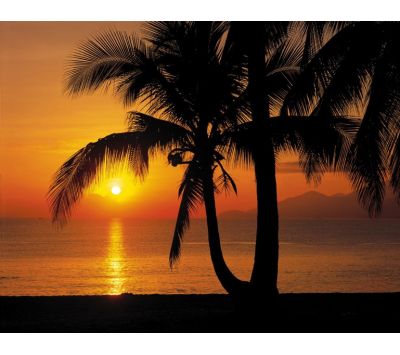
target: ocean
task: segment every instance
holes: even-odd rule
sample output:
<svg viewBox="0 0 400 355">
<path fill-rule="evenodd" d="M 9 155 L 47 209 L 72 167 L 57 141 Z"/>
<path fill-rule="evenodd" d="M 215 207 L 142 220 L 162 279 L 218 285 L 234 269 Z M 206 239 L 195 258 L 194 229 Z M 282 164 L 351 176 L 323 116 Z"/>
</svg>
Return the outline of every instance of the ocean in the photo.
<svg viewBox="0 0 400 355">
<path fill-rule="evenodd" d="M 113 219 L 106 221 L 73 221 L 61 230 L 54 228 L 48 220 L 1 219 L 0 224 L 0 295 L 96 295 L 130 293 L 135 294 L 159 294 L 224 293 L 214 273 L 209 256 L 205 220 L 192 220 L 190 231 L 185 235 L 180 262 L 171 270 L 169 266 L 168 255 L 175 221 L 140 221 Z M 280 245 L 279 290 L 284 293 L 297 292 L 400 292 L 400 219 L 319 220 L 282 220 L 280 228 Z M 220 221 L 221 234 L 224 254 L 231 269 L 239 278 L 246 279 L 250 277 L 253 259 L 255 226 L 253 221 L 240 220 L 232 221 Z"/>
</svg>

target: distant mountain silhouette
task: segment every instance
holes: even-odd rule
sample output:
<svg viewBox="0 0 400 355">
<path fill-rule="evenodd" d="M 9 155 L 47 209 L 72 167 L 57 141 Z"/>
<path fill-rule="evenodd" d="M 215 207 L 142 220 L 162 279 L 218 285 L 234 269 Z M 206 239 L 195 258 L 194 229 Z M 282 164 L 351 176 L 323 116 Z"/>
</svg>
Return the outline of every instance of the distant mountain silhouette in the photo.
<svg viewBox="0 0 400 355">
<path fill-rule="evenodd" d="M 311 191 L 301 195 L 283 200 L 279 204 L 279 212 L 281 218 L 342 218 L 346 219 L 357 218 L 368 218 L 367 212 L 361 208 L 354 193 L 350 194 L 337 194 L 328 196 L 315 191 Z M 384 203 L 381 218 L 400 218 L 400 207 L 396 203 L 393 197 L 387 197 Z M 220 214 L 220 219 L 255 219 L 256 214 L 256 210 L 241 211 L 237 210 L 227 211 Z"/>
</svg>

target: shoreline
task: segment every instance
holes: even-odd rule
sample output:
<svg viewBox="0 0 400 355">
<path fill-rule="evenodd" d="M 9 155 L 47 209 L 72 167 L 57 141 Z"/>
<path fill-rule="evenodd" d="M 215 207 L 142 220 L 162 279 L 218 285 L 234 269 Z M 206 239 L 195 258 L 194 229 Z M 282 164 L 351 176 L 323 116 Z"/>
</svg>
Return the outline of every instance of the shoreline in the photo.
<svg viewBox="0 0 400 355">
<path fill-rule="evenodd" d="M 186 332 L 400 332 L 400 292 L 387 293 L 288 293 L 279 295 L 278 302 L 268 309 L 269 303 L 264 303 L 264 307 L 252 307 L 244 302 L 240 304 L 231 299 L 228 295 L 220 294 L 163 295 L 159 294 L 139 295 L 126 294 L 122 295 L 84 296 L 0 296 L 0 332 L 7 332 Z"/>
</svg>

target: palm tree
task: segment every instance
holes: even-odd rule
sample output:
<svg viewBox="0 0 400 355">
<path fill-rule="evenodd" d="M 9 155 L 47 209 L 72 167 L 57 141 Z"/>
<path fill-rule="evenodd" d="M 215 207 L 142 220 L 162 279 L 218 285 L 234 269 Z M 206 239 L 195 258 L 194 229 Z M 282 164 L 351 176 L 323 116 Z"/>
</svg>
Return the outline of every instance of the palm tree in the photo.
<svg viewBox="0 0 400 355">
<path fill-rule="evenodd" d="M 288 116 L 283 109 L 283 105 L 294 84 L 302 78 L 302 74 L 310 61 L 320 49 L 326 37 L 340 30 L 344 24 L 320 22 L 302 23 L 274 22 L 252 22 L 250 23 L 231 23 L 228 38 L 231 42 L 231 46 L 236 47 L 236 52 L 244 54 L 244 65 L 248 70 L 248 94 L 251 110 L 251 122 L 240 125 L 237 129 L 235 140 L 240 147 L 239 154 L 247 154 L 246 159 L 252 161 L 255 171 L 257 191 L 257 221 L 256 246 L 253 271 L 251 278 L 251 285 L 256 294 L 273 296 L 278 293 L 277 285 L 279 250 L 279 219 L 275 167 L 277 153 L 289 150 L 299 153 L 299 162 L 309 180 L 313 178 L 318 182 L 324 170 L 341 168 L 345 156 L 356 128 L 356 123 L 348 117 L 333 115 L 322 115 L 315 111 L 310 118 L 308 112 Z"/>
<path fill-rule="evenodd" d="M 211 258 L 216 274 L 225 290 L 231 294 L 243 293 L 248 283 L 238 280 L 226 265 L 222 252 L 218 227 L 214 193 L 223 190 L 237 190 L 234 181 L 223 166 L 223 132 L 230 129 L 232 122 L 241 121 L 246 113 L 246 105 L 233 105 L 244 90 L 242 67 L 228 60 L 229 50 L 221 51 L 221 40 L 225 25 L 218 23 L 203 22 L 199 23 L 152 23 L 146 27 L 146 42 L 125 33 L 114 31 L 108 32 L 83 44 L 75 54 L 68 75 L 67 87 L 71 94 L 90 92 L 104 86 L 114 85 L 115 92 L 120 95 L 127 106 L 136 103 L 144 107 L 145 112 L 132 111 L 128 115 L 129 132 L 112 134 L 82 148 L 63 164 L 56 174 L 49 191 L 53 221 L 64 223 L 70 215 L 71 208 L 81 197 L 83 192 L 96 178 L 104 163 L 127 159 L 136 175 L 143 178 L 148 171 L 149 157 L 157 153 L 166 153 L 171 166 L 187 165 L 179 190 L 181 200 L 170 253 L 171 266 L 180 255 L 182 237 L 189 226 L 190 213 L 201 203 L 205 204 Z"/>
<path fill-rule="evenodd" d="M 181 201 L 170 254 L 171 265 L 178 258 L 183 234 L 189 226 L 189 213 L 204 200 L 206 211 L 211 258 L 217 275 L 224 288 L 231 294 L 277 294 L 276 284 L 278 259 L 278 219 L 275 172 L 275 155 L 284 150 L 292 150 L 300 153 L 300 163 L 309 178 L 323 172 L 329 166 L 338 165 L 349 144 L 354 127 L 353 122 L 340 117 L 322 119 L 318 116 L 308 118 L 303 116 L 279 116 L 280 107 L 301 69 L 313 54 L 311 44 L 305 45 L 302 41 L 288 40 L 288 24 L 269 24 L 269 30 L 261 33 L 273 33 L 268 43 L 262 42 L 262 54 L 267 47 L 268 56 L 261 61 L 253 60 L 252 52 L 244 52 L 230 39 L 235 37 L 230 30 L 224 42 L 225 24 L 213 23 L 153 23 L 146 27 L 147 43 L 120 32 L 110 32 L 86 43 L 76 53 L 69 74 L 68 89 L 73 94 L 95 90 L 102 86 L 113 83 L 116 93 L 121 95 L 125 104 L 141 103 L 146 112 L 131 112 L 128 117 L 129 132 L 113 134 L 87 146 L 76 153 L 59 170 L 50 189 L 50 197 L 54 221 L 64 222 L 69 215 L 72 206 L 81 196 L 83 191 L 95 178 L 105 159 L 112 162 L 127 157 L 136 175 L 144 177 L 148 170 L 149 155 L 168 152 L 168 161 L 174 166 L 183 164 L 187 165 L 179 191 Z M 237 279 L 225 264 L 220 243 L 214 193 L 222 188 L 236 190 L 235 184 L 222 164 L 223 157 L 255 164 L 257 180 L 258 217 L 255 262 L 251 284 Z M 262 112 L 261 118 L 250 118 L 252 112 L 254 117 L 257 109 Z M 268 106 L 263 100 L 266 95 L 270 101 Z M 246 31 L 256 32 L 251 26 Z M 217 169 L 221 174 L 214 179 Z"/>
<path fill-rule="evenodd" d="M 301 80 L 297 81 L 288 95 L 283 106 L 284 111 L 294 114 L 305 114 L 311 110 L 317 111 L 321 114 L 341 115 L 355 112 L 361 117 L 361 123 L 347 162 L 347 169 L 360 202 L 369 212 L 372 217 L 380 214 L 388 180 L 398 201 L 400 204 L 400 55 L 398 50 L 400 43 L 400 22 L 360 22 L 349 25 L 330 39 L 322 49 L 311 61 L 304 71 Z M 315 106 L 316 97 L 320 102 Z"/>
</svg>

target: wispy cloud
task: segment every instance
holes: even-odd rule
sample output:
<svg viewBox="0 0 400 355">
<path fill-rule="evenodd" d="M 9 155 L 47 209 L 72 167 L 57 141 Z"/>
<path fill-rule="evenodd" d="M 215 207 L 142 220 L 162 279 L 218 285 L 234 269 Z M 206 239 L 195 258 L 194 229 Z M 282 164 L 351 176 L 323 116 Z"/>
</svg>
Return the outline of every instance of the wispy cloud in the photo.
<svg viewBox="0 0 400 355">
<path fill-rule="evenodd" d="M 294 161 L 290 161 L 288 162 L 278 162 L 277 165 L 277 169 L 276 169 L 278 173 L 288 174 L 295 173 L 302 173 L 301 169 L 299 166 L 298 162 Z"/>
</svg>

